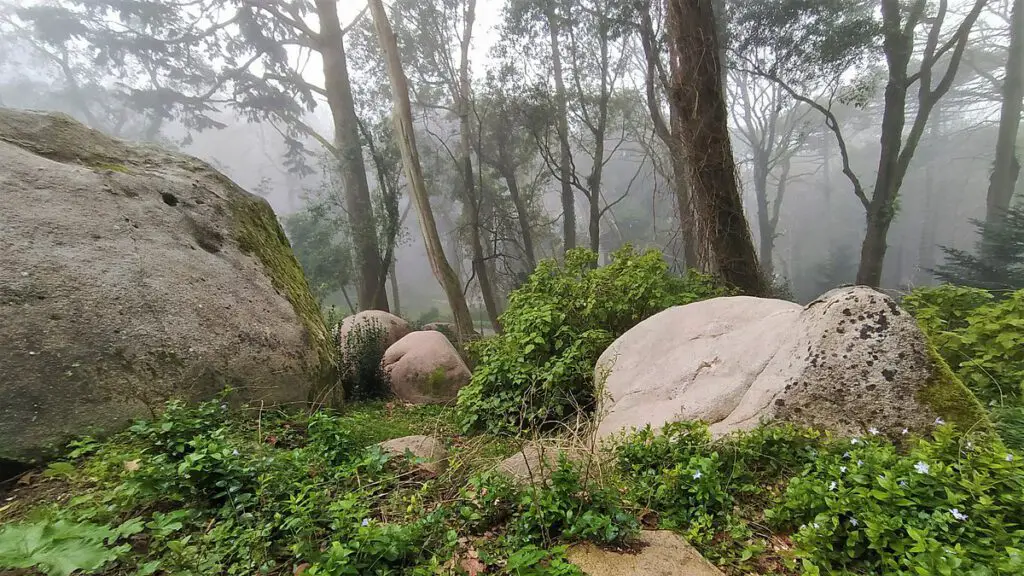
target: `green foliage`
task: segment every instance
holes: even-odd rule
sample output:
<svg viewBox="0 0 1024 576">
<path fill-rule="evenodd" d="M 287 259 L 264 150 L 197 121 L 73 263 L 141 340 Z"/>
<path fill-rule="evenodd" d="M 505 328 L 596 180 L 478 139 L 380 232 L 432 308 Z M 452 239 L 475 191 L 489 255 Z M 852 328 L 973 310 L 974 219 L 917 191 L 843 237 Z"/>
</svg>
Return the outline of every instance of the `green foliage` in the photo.
<svg viewBox="0 0 1024 576">
<path fill-rule="evenodd" d="M 36 568 L 48 576 L 67 576 L 76 571 L 95 571 L 116 559 L 130 548 L 128 544 L 114 545 L 117 540 L 138 531 L 140 527 L 135 523 L 114 529 L 90 523 L 77 523 L 61 520 L 54 522 L 42 522 L 11 524 L 0 528 L 0 568 Z"/>
<path fill-rule="evenodd" d="M 678 422 L 669 424 L 656 434 L 648 427 L 626 437 L 618 449 L 618 468 L 627 480 L 629 499 L 645 510 L 656 513 L 663 527 L 684 531 L 694 545 L 706 545 L 719 532 L 731 529 L 738 523 L 733 511 L 743 500 L 761 498 L 774 483 L 800 469 L 816 455 L 817 433 L 791 426 L 761 428 L 729 438 L 725 443 L 713 444 L 707 425 L 699 422 Z"/>
<path fill-rule="evenodd" d="M 907 454 L 901 454 L 890 444 L 872 439 L 853 439 L 844 444 L 833 445 L 790 482 L 781 503 L 766 513 L 772 525 L 796 530 L 792 537 L 804 569 L 807 574 L 863 573 L 904 575 L 943 574 L 1019 574 L 1024 568 L 1024 526 L 1024 467 L 998 443 L 985 438 L 966 439 L 954 433 L 950 425 L 938 429 L 933 441 L 922 441 Z"/>
<path fill-rule="evenodd" d="M 1014 292 L 997 301 L 991 294 L 980 289 L 948 286 L 920 289 L 904 298 L 904 304 L 915 316 L 938 350 L 962 380 L 982 401 L 999 406 L 1018 405 L 1021 401 L 1024 378 L 1024 289 Z"/>
<path fill-rule="evenodd" d="M 1024 289 L 1024 204 L 1009 209 L 1001 222 L 991 224 L 977 220 L 970 220 L 978 230 L 979 240 L 976 246 L 975 254 L 953 248 L 941 247 L 946 257 L 946 262 L 933 271 L 935 277 L 944 282 L 996 291 L 1002 291 Z"/>
<path fill-rule="evenodd" d="M 385 398 L 391 395 L 389 380 L 380 363 L 386 350 L 387 329 L 378 321 L 358 322 L 345 334 L 343 342 L 339 342 L 339 372 L 346 401 L 355 401 Z"/>
<path fill-rule="evenodd" d="M 57 464 L 44 482 L 67 482 L 72 498 L 56 507 L 46 504 L 18 515 L 32 521 L 6 522 L 0 533 L 0 568 L 34 566 L 50 575 L 101 569 L 120 574 L 222 574 L 289 573 L 302 564 L 307 575 L 451 573 L 450 559 L 476 542 L 485 572 L 544 575 L 581 574 L 565 560 L 563 543 L 587 539 L 600 543 L 619 542 L 636 530 L 636 520 L 623 510 L 614 491 L 582 477 L 580 469 L 564 462 L 549 486 L 519 487 L 471 459 L 461 459 L 459 446 L 451 446 L 452 464 L 444 476 L 428 480 L 414 474 L 410 462 L 384 454 L 375 444 L 393 437 L 428 433 L 444 438 L 454 437 L 453 425 L 441 407 L 404 408 L 379 403 L 307 415 L 265 411 L 247 416 L 213 401 L 192 407 L 172 402 L 155 421 L 139 421 L 129 430 L 104 442 L 79 441 L 72 452 L 78 459 Z M 146 545 L 133 547 L 123 542 L 128 538 Z"/>
<path fill-rule="evenodd" d="M 282 219 L 291 243 L 292 249 L 301 265 L 314 295 L 320 303 L 329 295 L 340 290 L 344 286 L 350 283 L 350 275 L 352 271 L 352 254 L 346 240 L 340 234 L 343 225 L 330 212 L 324 203 L 309 205 L 302 210 Z"/>
<path fill-rule="evenodd" d="M 627 246 L 615 253 L 611 264 L 597 269 L 597 256 L 588 250 L 578 249 L 568 252 L 563 267 L 551 260 L 541 262 L 525 284 L 511 294 L 508 307 L 501 317 L 504 333 L 472 345 L 470 350 L 478 360 L 471 383 L 460 391 L 458 404 L 464 427 L 500 432 L 517 431 L 524 427 L 545 428 L 592 409 L 595 399 L 594 366 L 599 356 L 614 339 L 644 319 L 668 307 L 726 294 L 711 278 L 692 273 L 684 277 L 671 276 L 660 253 L 653 250 L 637 253 Z"/>
</svg>

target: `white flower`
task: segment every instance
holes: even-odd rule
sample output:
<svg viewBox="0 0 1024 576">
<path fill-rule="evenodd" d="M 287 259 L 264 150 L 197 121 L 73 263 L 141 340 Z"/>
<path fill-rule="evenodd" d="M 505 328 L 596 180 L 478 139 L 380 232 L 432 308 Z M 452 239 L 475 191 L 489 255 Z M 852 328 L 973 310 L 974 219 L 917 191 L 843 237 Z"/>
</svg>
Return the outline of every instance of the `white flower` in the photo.
<svg viewBox="0 0 1024 576">
<path fill-rule="evenodd" d="M 815 522 L 816 523 L 812 523 L 812 527 L 815 529 L 819 529 L 820 527 L 820 525 L 819 524 Z"/>
<path fill-rule="evenodd" d="M 857 438 L 852 438 L 850 442 L 852 445 L 856 445 L 860 443 L 861 441 Z"/>
<path fill-rule="evenodd" d="M 879 434 L 879 430 L 877 428 L 873 427 L 872 427 L 867 431 L 872 435 L 877 435 Z"/>
<path fill-rule="evenodd" d="M 836 481 L 832 481 L 829 486 L 829 490 L 832 491 L 836 490 L 837 486 L 837 482 Z"/>
<path fill-rule="evenodd" d="M 239 455 L 239 451 L 236 449 L 235 448 L 232 452 L 233 457 L 234 456 L 238 456 Z"/>
<path fill-rule="evenodd" d="M 693 479 L 699 479 L 702 477 L 702 473 L 700 470 L 696 470 L 693 475 Z"/>
<path fill-rule="evenodd" d="M 902 435 L 905 435 L 909 433 L 909 432 L 908 428 L 903 428 L 901 432 Z"/>
<path fill-rule="evenodd" d="M 1013 462 L 1014 461 L 1014 457 L 1013 454 L 1007 454 L 1005 457 L 1005 461 L 1009 462 Z"/>
<path fill-rule="evenodd" d="M 842 473 L 846 473 L 847 469 L 847 467 L 845 466 L 841 466 L 840 468 L 840 472 Z"/>
<path fill-rule="evenodd" d="M 963 521 L 967 520 L 968 516 L 962 513 L 956 508 L 952 508 L 950 511 L 951 515 L 958 521 Z"/>
<path fill-rule="evenodd" d="M 858 466 L 863 466 L 864 462 L 862 460 L 858 460 L 857 463 Z"/>
<path fill-rule="evenodd" d="M 854 518 L 851 517 L 850 520 L 850 524 L 855 527 L 858 526 L 859 522 Z"/>
<path fill-rule="evenodd" d="M 364 518 L 361 523 L 362 526 L 365 527 L 369 525 L 369 520 Z"/>
<path fill-rule="evenodd" d="M 843 458 L 846 459 L 850 458 L 851 456 L 849 452 L 845 452 L 843 455 Z"/>
<path fill-rule="evenodd" d="M 926 463 L 922 461 L 918 461 L 914 467 L 917 472 L 921 474 L 928 474 L 930 470 L 930 466 Z"/>
<path fill-rule="evenodd" d="M 935 425 L 941 425 L 945 424 L 945 422 L 941 417 L 937 417 L 935 420 Z"/>
<path fill-rule="evenodd" d="M 904 488 L 908 486 L 907 482 L 905 480 L 901 480 L 898 484 L 900 487 L 904 487 Z"/>
<path fill-rule="evenodd" d="M 969 440 L 966 444 L 966 449 L 969 450 L 973 450 L 973 443 L 970 441 Z"/>
</svg>

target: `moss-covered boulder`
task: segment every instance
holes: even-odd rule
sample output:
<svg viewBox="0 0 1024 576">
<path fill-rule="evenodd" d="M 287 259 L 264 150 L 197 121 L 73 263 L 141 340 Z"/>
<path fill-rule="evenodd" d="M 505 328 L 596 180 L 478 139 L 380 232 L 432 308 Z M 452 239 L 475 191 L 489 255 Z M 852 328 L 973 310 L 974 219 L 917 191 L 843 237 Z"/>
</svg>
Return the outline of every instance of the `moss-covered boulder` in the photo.
<svg viewBox="0 0 1024 576">
<path fill-rule="evenodd" d="M 906 432 L 925 433 L 938 422 L 949 421 L 966 430 L 990 425 L 980 404 L 933 350 L 912 316 L 886 295 L 864 286 L 835 289 L 805 307 L 786 301 L 746 297 L 718 298 L 670 309 L 649 318 L 621 336 L 601 355 L 594 378 L 604 386 L 599 436 L 616 435 L 620 430 L 649 424 L 656 428 L 674 420 L 705 420 L 717 436 L 754 427 L 763 421 L 787 421 L 845 434 L 882 433 L 898 438 Z"/>
<path fill-rule="evenodd" d="M 230 387 L 235 391 L 228 398 L 236 402 L 303 403 L 334 379 L 334 347 L 285 235 L 267 201 L 246 192 L 202 161 L 154 147 L 117 141 L 60 114 L 0 109 L 0 298 L 0 459 L 22 462 L 43 456 L 75 434 L 117 430 L 133 418 L 152 414 L 169 398 L 207 399 Z"/>
</svg>

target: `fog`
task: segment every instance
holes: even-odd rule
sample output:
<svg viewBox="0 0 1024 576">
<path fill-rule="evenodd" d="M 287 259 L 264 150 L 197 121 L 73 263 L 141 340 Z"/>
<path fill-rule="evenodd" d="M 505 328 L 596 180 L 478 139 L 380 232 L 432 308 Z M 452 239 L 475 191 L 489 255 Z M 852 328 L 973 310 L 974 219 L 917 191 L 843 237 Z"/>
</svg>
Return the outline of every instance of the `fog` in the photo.
<svg viewBox="0 0 1024 576">
<path fill-rule="evenodd" d="M 99 130 L 130 140 L 149 140 L 206 160 L 246 189 L 267 199 L 281 218 L 324 205 L 337 225 L 338 250 L 352 250 L 343 181 L 325 143 L 339 143 L 320 54 L 302 35 L 322 37 L 319 2 L 201 0 L 197 2 L 18 2 L 0 2 L 0 106 L 61 111 Z M 475 201 L 468 204 L 460 186 L 457 73 L 467 0 L 421 1 L 388 2 L 411 89 L 418 146 L 444 251 L 465 288 L 475 320 L 486 322 L 479 279 L 475 273 L 472 227 L 476 226 L 499 308 L 530 267 L 507 178 L 487 156 L 509 147 L 537 258 L 561 258 L 564 242 L 554 89 L 548 28 L 518 0 L 478 0 L 468 56 L 472 83 Z M 756 66 L 772 48 L 758 45 L 738 31 L 724 35 L 733 42 L 725 84 L 731 136 L 744 208 L 763 265 L 789 296 L 805 303 L 832 287 L 855 282 L 865 233 L 865 209 L 844 169 L 843 153 L 823 114 L 778 88 L 780 79 L 827 110 L 839 123 L 851 171 L 871 195 L 880 162 L 887 68 L 878 41 L 869 41 L 834 78 L 806 78 Z M 605 16 L 622 31 L 602 40 L 588 26 L 572 20 L 561 30 L 578 245 L 591 246 L 591 194 L 601 214 L 598 247 L 603 262 L 624 243 L 661 250 L 674 270 L 686 268 L 670 153 L 657 134 L 646 93 L 649 70 L 634 14 L 610 2 L 577 2 L 581 21 Z M 931 270 L 944 262 L 945 248 L 974 251 L 979 236 L 973 219 L 984 219 L 999 133 L 1010 42 L 1012 1 L 989 1 L 973 25 L 948 91 L 933 104 L 897 195 L 880 285 L 893 292 L 938 282 Z M 394 308 L 397 285 L 402 315 L 417 319 L 436 307 L 446 317 L 449 302 L 434 275 L 397 151 L 382 168 L 364 139 L 364 163 L 378 221 L 385 216 L 381 173 L 394 175 L 400 224 L 388 296 Z M 338 3 L 356 112 L 367 135 L 390 147 L 391 90 L 371 18 L 359 0 Z M 358 270 L 354 265 L 323 293 L 324 300 L 347 311 L 356 304 Z M 945 24 L 937 31 L 939 46 L 954 39 L 974 2 L 951 1 Z M 916 85 L 909 90 L 904 138 L 909 138 L 920 109 Z M 771 252 L 765 252 L 758 189 L 769 222 L 777 212 Z M 927 46 L 928 19 L 917 28 L 913 70 Z M 933 87 L 950 66 L 949 50 L 935 60 Z M 658 37 L 664 20 L 660 2 L 649 5 Z M 668 90 L 656 86 L 657 107 L 668 117 Z M 247 23 L 267 27 L 261 34 L 246 29 Z M 188 33 L 195 42 L 173 44 Z M 928 2 L 933 23 L 938 2 Z M 606 115 L 602 139 L 595 129 Z"/>
</svg>

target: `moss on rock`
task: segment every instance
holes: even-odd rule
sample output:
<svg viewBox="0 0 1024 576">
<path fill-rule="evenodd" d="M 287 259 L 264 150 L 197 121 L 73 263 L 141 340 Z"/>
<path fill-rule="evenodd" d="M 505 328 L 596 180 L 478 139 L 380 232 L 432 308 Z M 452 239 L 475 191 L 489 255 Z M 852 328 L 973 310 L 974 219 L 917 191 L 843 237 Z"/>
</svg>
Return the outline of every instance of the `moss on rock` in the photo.
<svg viewBox="0 0 1024 576">
<path fill-rule="evenodd" d="M 307 330 L 309 338 L 319 357 L 319 365 L 310 370 L 314 383 L 312 395 L 317 396 L 324 388 L 335 384 L 337 377 L 334 347 L 331 342 L 330 332 L 326 327 L 319 307 L 312 295 L 301 267 L 291 250 L 290 243 L 269 204 L 263 199 L 243 192 L 231 201 L 232 216 L 235 223 L 235 238 L 241 251 L 254 255 L 263 264 L 274 287 L 288 299 Z"/>
<path fill-rule="evenodd" d="M 918 401 L 934 410 L 936 414 L 946 421 L 954 424 L 961 430 L 992 430 L 992 424 L 984 408 L 975 396 L 952 371 L 949 366 L 929 341 L 926 349 L 934 367 L 932 378 L 917 394 Z"/>
</svg>

